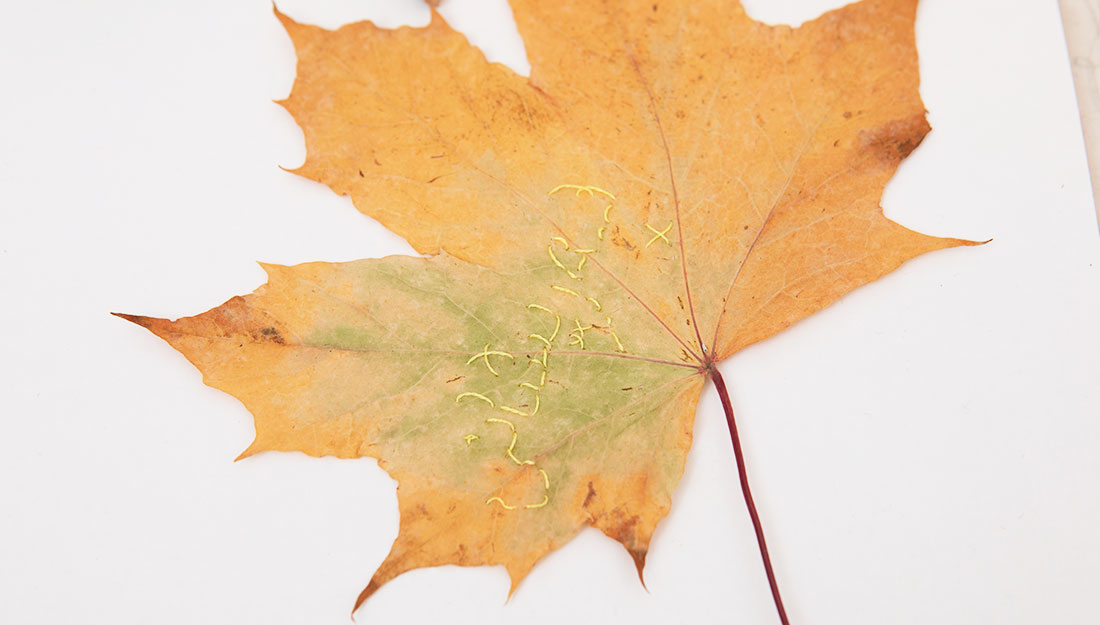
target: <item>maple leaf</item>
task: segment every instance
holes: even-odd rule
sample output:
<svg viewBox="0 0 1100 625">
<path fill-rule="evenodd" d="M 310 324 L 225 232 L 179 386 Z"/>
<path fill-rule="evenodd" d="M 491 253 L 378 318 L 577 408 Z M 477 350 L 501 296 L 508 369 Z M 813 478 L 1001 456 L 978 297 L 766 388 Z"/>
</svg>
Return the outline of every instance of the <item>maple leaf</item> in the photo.
<svg viewBox="0 0 1100 625">
<path fill-rule="evenodd" d="M 915 0 L 863 0 L 795 28 L 759 24 L 730 0 L 624 2 L 510 0 L 532 67 L 529 79 L 487 59 L 433 12 L 428 27 L 386 30 L 364 21 L 332 31 L 297 23 L 276 10 L 299 54 L 298 76 L 285 106 L 304 131 L 308 157 L 296 173 L 327 185 L 428 256 L 265 267 L 267 284 L 203 314 L 174 321 L 122 314 L 166 340 L 201 370 L 207 384 L 238 397 L 255 417 L 256 437 L 241 458 L 272 449 L 349 458 L 371 456 L 399 483 L 400 532 L 355 606 L 403 571 L 444 564 L 505 566 L 515 588 L 539 559 L 591 524 L 624 545 L 642 573 L 651 535 L 668 510 L 690 446 L 697 401 L 707 379 L 715 380 L 730 422 L 746 497 L 764 547 L 744 475 L 729 399 L 714 363 L 789 326 L 921 253 L 972 242 L 921 235 L 884 218 L 879 202 L 885 183 L 929 130 L 919 92 L 914 33 Z"/>
</svg>

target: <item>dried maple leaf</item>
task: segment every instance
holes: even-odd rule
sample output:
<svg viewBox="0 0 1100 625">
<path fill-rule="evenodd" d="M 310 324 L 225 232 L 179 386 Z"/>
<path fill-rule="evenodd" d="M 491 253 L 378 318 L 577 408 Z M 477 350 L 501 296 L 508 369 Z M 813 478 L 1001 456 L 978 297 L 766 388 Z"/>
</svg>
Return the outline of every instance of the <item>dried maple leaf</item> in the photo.
<svg viewBox="0 0 1100 625">
<path fill-rule="evenodd" d="M 386 30 L 365 21 L 332 31 L 300 24 L 278 13 L 299 54 L 298 79 L 284 105 L 304 131 L 309 156 L 296 173 L 327 185 L 429 256 L 266 267 L 268 284 L 201 315 L 174 321 L 125 315 L 169 342 L 203 372 L 205 383 L 238 397 L 255 416 L 256 438 L 241 457 L 271 449 L 350 458 L 370 455 L 399 483 L 399 537 L 355 605 L 405 570 L 446 564 L 506 566 L 514 589 L 539 559 L 591 524 L 625 545 L 641 572 L 654 528 L 667 513 L 688 452 L 697 400 L 707 378 L 715 380 L 730 421 L 747 501 L 753 513 L 725 387 L 714 363 L 783 329 L 921 253 L 970 242 L 920 235 L 884 218 L 878 201 L 889 177 L 929 130 L 919 92 L 913 29 L 916 0 L 863 0 L 795 28 L 757 23 L 730 0 L 620 2 L 510 0 L 532 67 L 530 79 L 490 62 L 434 12 L 428 27 Z"/>
</svg>

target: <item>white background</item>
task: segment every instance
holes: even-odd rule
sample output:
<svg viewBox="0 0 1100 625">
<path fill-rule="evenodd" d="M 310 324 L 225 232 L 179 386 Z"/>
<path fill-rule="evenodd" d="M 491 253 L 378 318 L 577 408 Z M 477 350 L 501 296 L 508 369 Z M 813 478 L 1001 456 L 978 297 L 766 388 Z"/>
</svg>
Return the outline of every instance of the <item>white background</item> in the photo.
<svg viewBox="0 0 1100 625">
<path fill-rule="evenodd" d="M 4 2 L 0 14 L 0 420 L 0 623 L 344 624 L 354 598 L 390 548 L 398 522 L 394 484 L 371 460 L 342 461 L 271 452 L 233 464 L 252 437 L 251 417 L 235 399 L 200 384 L 200 374 L 161 340 L 108 314 L 110 310 L 176 318 L 205 310 L 264 281 L 255 259 L 286 264 L 412 252 L 408 246 L 323 187 L 279 170 L 304 159 L 301 132 L 273 100 L 287 95 L 294 75 L 294 52 L 265 0 L 219 1 Z M 923 257 L 773 339 L 753 347 L 722 364 L 740 421 L 752 480 L 793 624 L 1094 624 L 1100 566 L 1100 249 L 1066 54 L 1055 2 L 924 0 L 917 19 L 924 97 L 934 131 L 902 167 L 883 198 L 888 216 L 923 232 L 995 241 Z M 654 538 L 643 591 L 624 549 L 592 529 L 540 563 L 506 606 L 507 578 L 502 568 L 442 568 L 408 573 L 377 593 L 357 615 L 365 623 L 776 623 L 740 492 L 720 406 L 708 387 L 697 418 L 696 441 L 672 512 Z M 526 72 L 522 46 L 504 1 L 447 0 L 443 14 L 494 59 Z M 299 20 L 331 27 L 370 16 L 384 26 L 427 23 L 427 10 L 415 0 L 283 0 L 280 7 Z M 747 0 L 749 12 L 763 20 L 798 23 L 842 3 L 835 0 Z"/>
</svg>

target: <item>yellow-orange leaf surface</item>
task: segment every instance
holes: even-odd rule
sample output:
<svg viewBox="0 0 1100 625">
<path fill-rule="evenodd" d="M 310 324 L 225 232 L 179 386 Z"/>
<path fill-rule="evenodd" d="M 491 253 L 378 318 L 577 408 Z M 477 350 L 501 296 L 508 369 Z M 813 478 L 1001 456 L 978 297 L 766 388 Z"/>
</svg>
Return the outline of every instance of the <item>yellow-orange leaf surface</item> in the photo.
<svg viewBox="0 0 1100 625">
<path fill-rule="evenodd" d="M 203 372 L 206 383 L 238 397 L 255 416 L 256 439 L 242 457 L 268 450 L 298 450 L 314 456 L 372 457 L 399 482 L 400 533 L 358 603 L 405 570 L 445 564 L 504 565 L 515 587 L 539 559 L 591 524 L 625 545 L 641 572 L 654 528 L 667 513 L 689 449 L 696 403 L 712 363 L 770 336 L 919 254 L 968 242 L 918 234 L 884 218 L 879 202 L 886 181 L 929 130 L 919 92 L 914 33 L 915 0 L 864 0 L 795 28 L 759 24 L 730 0 L 651 0 L 644 2 L 510 0 L 532 67 L 530 79 L 490 62 L 436 14 L 425 28 L 382 29 L 364 21 L 331 32 L 279 15 L 299 54 L 298 78 L 284 105 L 304 131 L 308 157 L 296 173 L 323 183 L 411 243 L 425 258 L 392 257 L 337 264 L 266 266 L 269 283 L 204 314 L 175 321 L 125 315 L 165 339 Z"/>
</svg>

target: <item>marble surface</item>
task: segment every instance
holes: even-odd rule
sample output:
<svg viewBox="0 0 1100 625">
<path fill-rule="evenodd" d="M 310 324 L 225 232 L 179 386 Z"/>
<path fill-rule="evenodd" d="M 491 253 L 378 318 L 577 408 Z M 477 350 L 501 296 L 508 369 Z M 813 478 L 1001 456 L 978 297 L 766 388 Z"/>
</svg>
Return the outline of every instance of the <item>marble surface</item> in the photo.
<svg viewBox="0 0 1100 625">
<path fill-rule="evenodd" d="M 1081 117 L 1089 163 L 1094 199 L 1100 219 L 1100 186 L 1100 109 L 1100 0 L 1060 0 L 1060 4 L 1067 43 Z"/>
</svg>

